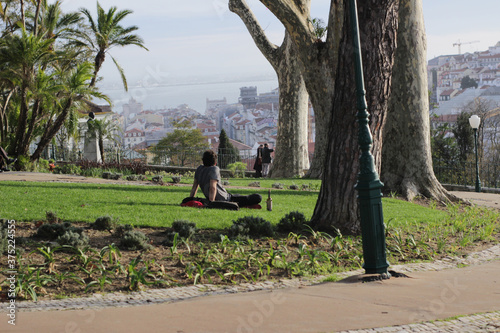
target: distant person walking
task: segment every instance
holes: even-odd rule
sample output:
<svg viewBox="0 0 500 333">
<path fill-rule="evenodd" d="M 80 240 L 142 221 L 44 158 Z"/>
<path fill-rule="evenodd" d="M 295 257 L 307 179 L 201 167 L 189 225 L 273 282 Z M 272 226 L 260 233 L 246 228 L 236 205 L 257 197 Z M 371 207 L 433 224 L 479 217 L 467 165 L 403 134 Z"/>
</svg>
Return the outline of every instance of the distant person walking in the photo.
<svg viewBox="0 0 500 333">
<path fill-rule="evenodd" d="M 268 177 L 271 163 L 272 163 L 271 152 L 274 152 L 274 149 L 270 149 L 267 143 L 265 143 L 262 152 L 262 161 L 263 169 L 262 173 L 263 177 Z"/>
</svg>

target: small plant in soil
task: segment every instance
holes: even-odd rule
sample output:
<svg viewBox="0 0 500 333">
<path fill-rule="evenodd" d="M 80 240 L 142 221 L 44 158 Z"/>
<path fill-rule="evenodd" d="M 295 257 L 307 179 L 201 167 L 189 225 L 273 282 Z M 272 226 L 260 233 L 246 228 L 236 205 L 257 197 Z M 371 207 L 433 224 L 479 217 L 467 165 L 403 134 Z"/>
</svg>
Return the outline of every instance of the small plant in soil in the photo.
<svg viewBox="0 0 500 333">
<path fill-rule="evenodd" d="M 46 240 L 55 240 L 59 237 L 64 235 L 67 231 L 71 231 L 75 233 L 81 234 L 83 231 L 83 229 L 72 226 L 70 222 L 64 222 L 62 223 L 46 224 L 42 224 L 37 230 L 35 237 Z"/>
<path fill-rule="evenodd" d="M 134 230 L 134 228 L 133 226 L 129 224 L 124 224 L 126 225 L 118 225 L 115 230 L 114 232 L 117 237 L 122 238 L 124 237 L 125 233 L 130 231 Z"/>
<path fill-rule="evenodd" d="M 189 238 L 195 234 L 197 229 L 196 228 L 196 224 L 192 222 L 185 220 L 178 220 L 173 222 L 172 227 L 173 231 L 179 233 L 180 237 L 185 238 Z"/>
<path fill-rule="evenodd" d="M 277 227 L 280 232 L 286 232 L 303 233 L 306 228 L 308 222 L 305 217 L 305 215 L 298 211 L 294 211 L 287 214 L 279 221 Z"/>
<path fill-rule="evenodd" d="M 92 228 L 96 230 L 111 230 L 115 228 L 118 222 L 118 219 L 115 219 L 110 216 L 104 216 L 97 218 L 95 222 L 92 224 Z"/>
<path fill-rule="evenodd" d="M 267 221 L 260 217 L 246 216 L 233 221 L 233 224 L 229 230 L 229 234 L 233 237 L 237 237 L 241 236 L 245 237 L 247 236 L 262 237 L 260 236 L 268 237 L 272 237 L 274 233 L 271 223 Z"/>
<path fill-rule="evenodd" d="M 79 233 L 69 230 L 67 230 L 64 234 L 58 237 L 56 241 L 60 245 L 68 245 L 72 247 L 79 248 L 83 247 L 88 245 L 89 241 L 89 238 L 82 232 L 83 233 Z"/>
<path fill-rule="evenodd" d="M 131 231 L 127 231 L 125 232 L 121 241 L 119 245 L 121 249 L 130 250 L 149 250 L 154 247 L 150 244 L 149 245 L 149 240 L 147 236 L 143 233 L 139 231 L 133 230 Z"/>
</svg>

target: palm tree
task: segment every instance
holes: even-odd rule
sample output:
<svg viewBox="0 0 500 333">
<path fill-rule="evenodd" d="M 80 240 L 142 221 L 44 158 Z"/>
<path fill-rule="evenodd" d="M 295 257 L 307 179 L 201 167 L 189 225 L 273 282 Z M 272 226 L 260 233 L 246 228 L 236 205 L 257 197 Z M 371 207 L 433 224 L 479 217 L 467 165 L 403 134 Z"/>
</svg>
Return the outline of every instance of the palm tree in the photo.
<svg viewBox="0 0 500 333">
<path fill-rule="evenodd" d="M 137 26 L 123 27 L 119 24 L 125 17 L 134 12 L 130 10 L 117 11 L 117 7 L 112 7 L 106 13 L 97 1 L 97 20 L 95 20 L 87 9 L 81 7 L 80 12 L 87 18 L 90 29 L 90 33 L 81 30 L 75 31 L 76 37 L 73 44 L 80 47 L 89 49 L 95 55 L 94 60 L 94 75 L 89 86 L 95 86 L 97 75 L 102 65 L 109 50 L 115 46 L 122 46 L 135 45 L 148 50 L 144 45 L 143 38 L 131 33 L 139 29 Z M 127 82 L 123 70 L 116 60 L 110 55 L 118 70 L 121 76 L 125 89 L 128 90 Z"/>
<path fill-rule="evenodd" d="M 42 69 L 47 64 L 54 60 L 54 53 L 51 51 L 52 39 L 45 39 L 39 36 L 36 36 L 23 30 L 21 34 L 16 34 L 8 35 L 0 41 L 0 63 L 2 66 L 1 79 L 9 83 L 18 88 L 17 98 L 19 105 L 19 115 L 17 118 L 17 127 L 14 140 L 10 147 L 9 153 L 16 156 L 26 154 L 28 150 L 27 140 L 31 140 L 28 130 L 28 120 L 33 118 L 30 109 L 36 112 L 37 108 L 41 105 L 34 102 L 33 97 L 38 94 L 35 91 L 39 83 L 38 79 L 44 74 Z"/>
<path fill-rule="evenodd" d="M 89 87 L 88 83 L 94 75 L 92 73 L 93 67 L 91 63 L 85 62 L 78 65 L 70 71 L 62 70 L 57 73 L 56 77 L 60 80 L 61 84 L 65 90 L 58 95 L 59 99 L 53 104 L 52 113 L 48 118 L 37 148 L 31 157 L 31 160 L 37 160 L 45 148 L 55 136 L 64 124 L 71 125 L 75 118 L 73 113 L 86 107 L 86 101 L 92 97 L 103 99 L 110 103 L 109 98 L 101 93 L 94 87 Z"/>
<path fill-rule="evenodd" d="M 119 143 L 119 138 L 117 134 L 120 129 L 118 125 L 114 121 L 105 119 L 94 119 L 88 123 L 89 125 L 89 129 L 87 133 L 91 138 L 97 138 L 99 148 L 101 156 L 101 161 L 104 162 L 104 141 L 109 140 L 115 143 Z"/>
</svg>

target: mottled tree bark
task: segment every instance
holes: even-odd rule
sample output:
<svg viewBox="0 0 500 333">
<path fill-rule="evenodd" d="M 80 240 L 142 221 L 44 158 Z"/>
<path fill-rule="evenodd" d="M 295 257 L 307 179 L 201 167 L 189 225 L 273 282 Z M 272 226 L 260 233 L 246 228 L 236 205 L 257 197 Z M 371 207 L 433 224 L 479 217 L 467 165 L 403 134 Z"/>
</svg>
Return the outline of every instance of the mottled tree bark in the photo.
<svg viewBox="0 0 500 333">
<path fill-rule="evenodd" d="M 326 44 L 315 40 L 305 6 L 309 1 L 267 0 L 261 0 L 285 26 L 296 43 L 303 68 L 303 75 L 316 113 L 317 123 L 325 122 L 329 132 L 325 137 L 328 145 L 322 178 L 322 186 L 312 219 L 313 224 L 321 228 L 336 228 L 345 234 L 356 234 L 360 232 L 358 204 L 354 187 L 356 183 L 359 170 L 359 150 L 357 138 L 357 118 L 352 39 L 352 35 L 348 11 L 348 0 L 332 0 L 328 25 L 328 33 Z M 373 135 L 373 152 L 378 170 L 381 159 L 382 132 L 390 89 L 397 24 L 397 0 L 366 0 L 358 3 L 358 10 L 368 110 L 371 115 L 371 128 Z"/>
<path fill-rule="evenodd" d="M 259 49 L 274 68 L 278 78 L 280 94 L 279 101 L 279 110 L 278 133 L 273 167 L 271 173 L 271 177 L 292 177 L 304 174 L 304 170 L 309 168 L 307 127 L 308 115 L 308 96 L 304 81 L 300 72 L 296 48 L 287 31 L 284 40 L 280 47 L 273 44 L 268 40 L 262 28 L 244 0 L 230 0 L 229 5 L 230 10 L 238 15 L 243 21 Z"/>
<path fill-rule="evenodd" d="M 426 65 L 426 42 L 424 22 L 422 7 L 422 0 L 400 0 L 399 11 L 399 23 L 392 83 L 392 92 L 388 109 L 386 125 L 384 131 L 384 139 L 381 178 L 385 185 L 384 191 L 392 191 L 402 194 L 407 200 L 411 200 L 419 194 L 442 202 L 457 201 L 456 197 L 447 192 L 435 177 L 432 165 L 428 91 Z"/>
</svg>

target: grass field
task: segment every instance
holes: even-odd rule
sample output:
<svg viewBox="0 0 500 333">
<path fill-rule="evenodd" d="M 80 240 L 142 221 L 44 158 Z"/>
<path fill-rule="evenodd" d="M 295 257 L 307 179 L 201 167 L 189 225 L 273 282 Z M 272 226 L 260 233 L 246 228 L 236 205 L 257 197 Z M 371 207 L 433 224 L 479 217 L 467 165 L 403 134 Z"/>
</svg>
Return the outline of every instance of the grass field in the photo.
<svg viewBox="0 0 500 333">
<path fill-rule="evenodd" d="M 362 237 L 319 232 L 306 228 L 292 232 L 275 227 L 270 233 L 255 235 L 233 234 L 233 221 L 245 216 L 261 217 L 276 226 L 285 215 L 293 211 L 299 211 L 308 219 L 312 216 L 318 195 L 319 181 L 311 182 L 308 190 L 272 189 L 273 211 L 243 209 L 236 211 L 183 207 L 179 204 L 190 192 L 189 179 L 183 178 L 183 185 L 138 185 L 38 182 L 0 182 L 0 218 L 8 219 L 8 223 L 16 228 L 16 257 L 18 269 L 16 294 L 23 299 L 80 297 L 94 291 L 109 292 L 135 291 L 146 288 L 167 288 L 199 283 L 224 284 L 323 275 L 327 281 L 335 281 L 337 272 L 361 268 L 363 261 Z M 416 261 L 430 261 L 449 256 L 461 256 L 497 244 L 500 239 L 500 212 L 483 208 L 453 205 L 443 207 L 430 200 L 419 200 L 420 204 L 403 201 L 391 196 L 383 199 L 387 261 L 392 265 Z M 281 183 L 286 188 L 293 184 L 302 188 L 302 180 L 261 180 L 258 188 L 247 188 L 252 179 L 230 179 L 229 192 L 245 194 L 257 192 L 266 197 L 268 189 L 275 183 Z M 98 231 L 96 218 L 109 215 L 122 224 L 132 224 L 137 228 L 127 233 L 122 225 Z M 182 236 L 180 231 L 170 227 L 178 220 L 195 222 L 197 228 L 188 236 Z M 0 261 L 0 286 L 8 286 L 7 276 L 2 274 L 7 271 L 7 261 Z M 75 227 L 55 238 L 48 231 Z M 76 223 L 68 224 L 54 223 L 53 215 L 46 212 L 55 213 L 58 219 Z M 7 296 L 0 291 L 0 299 Z M 63 247 L 54 246 L 54 241 Z"/>
<path fill-rule="evenodd" d="M 318 191 L 272 190 L 273 211 L 244 209 L 237 211 L 199 209 L 179 206 L 182 199 L 189 196 L 190 186 L 154 186 L 91 184 L 24 182 L 0 182 L 0 190 L 2 201 L 0 217 L 21 221 L 44 220 L 48 211 L 56 213 L 59 218 L 74 222 L 92 222 L 100 216 L 109 215 L 119 219 L 119 223 L 140 226 L 170 226 L 174 220 L 188 220 L 197 224 L 198 228 L 221 229 L 231 226 L 233 220 L 248 215 L 259 216 L 275 224 L 286 214 L 292 211 L 301 211 L 308 219 L 312 216 L 318 195 Z M 448 215 L 444 211 L 428 208 L 396 199 L 384 198 L 383 203 L 385 220 L 395 224 L 410 222 L 423 223 L 436 222 L 444 219 Z M 260 193 L 265 199 L 267 195 L 267 187 L 253 189 L 229 188 L 230 192 L 243 194 Z M 248 185 L 249 180 L 231 180 L 231 185 L 240 186 Z M 266 179 L 268 183 L 260 185 L 270 187 L 273 182 Z"/>
</svg>

